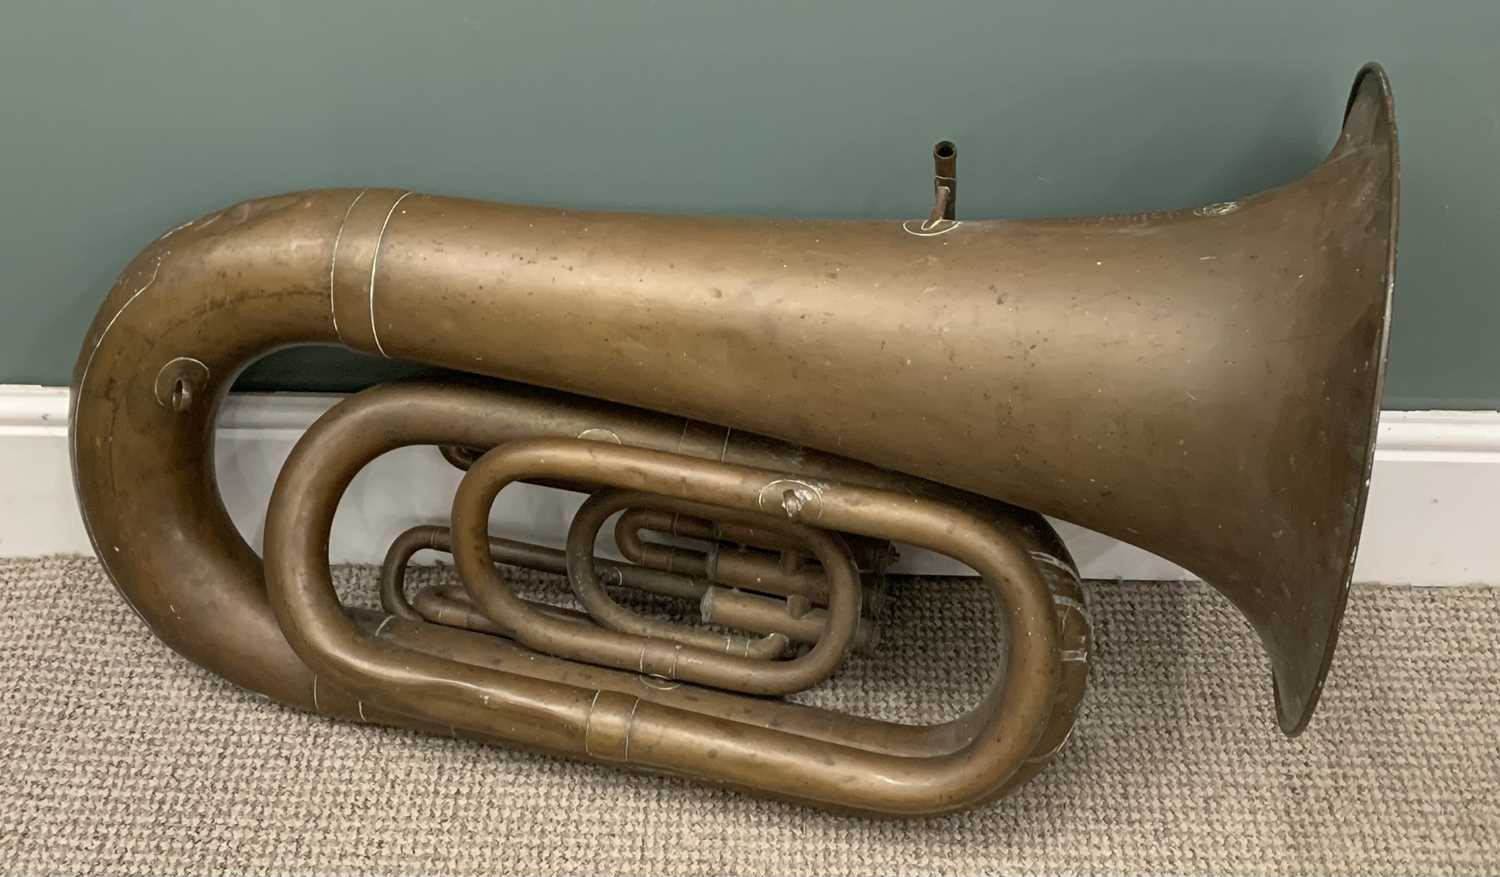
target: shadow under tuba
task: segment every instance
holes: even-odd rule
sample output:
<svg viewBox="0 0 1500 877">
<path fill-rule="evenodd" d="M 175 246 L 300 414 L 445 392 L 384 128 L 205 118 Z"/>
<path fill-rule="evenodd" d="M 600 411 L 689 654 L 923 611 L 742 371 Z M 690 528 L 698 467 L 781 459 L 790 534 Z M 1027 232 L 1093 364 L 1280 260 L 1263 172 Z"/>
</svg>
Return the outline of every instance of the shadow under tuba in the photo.
<svg viewBox="0 0 1500 877">
<path fill-rule="evenodd" d="M 72 440 L 77 495 L 97 554 L 128 603 L 172 649 L 236 683 L 297 707 L 673 773 L 823 806 L 904 816 L 948 811 L 988 801 L 1031 775 L 1065 743 L 1087 674 L 1088 620 L 1071 560 L 1040 514 L 1056 516 L 1147 549 L 1203 576 L 1253 624 L 1270 658 L 1280 728 L 1295 735 L 1313 712 L 1333 651 L 1355 556 L 1371 462 L 1390 307 L 1397 213 L 1397 150 L 1388 81 L 1373 64 L 1358 74 L 1332 154 L 1299 182 L 1229 203 L 1149 215 L 1030 221 L 957 220 L 952 144 L 939 144 L 934 214 L 926 221 L 809 221 L 596 213 L 509 206 L 385 189 L 312 191 L 246 202 L 171 229 L 128 265 L 91 326 L 73 377 Z M 849 717 L 769 698 L 826 680 L 853 648 L 876 648 L 872 612 L 887 540 L 930 546 L 978 569 L 1000 605 L 1006 659 L 983 702 L 955 721 L 922 728 Z M 218 495 L 212 454 L 216 410 L 241 368 L 271 349 L 328 343 L 504 380 L 377 386 L 334 407 L 301 440 L 280 477 L 267 515 L 265 564 L 239 536 Z M 402 536 L 386 569 L 384 613 L 341 607 L 329 580 L 328 541 L 333 511 L 353 474 L 376 455 L 409 444 L 443 445 L 466 470 L 449 524 Z M 592 495 L 564 550 L 507 542 L 486 532 L 489 503 L 515 480 L 560 485 Z M 565 572 L 583 613 L 535 604 L 511 592 L 495 559 Z M 406 557 L 424 547 L 452 551 L 464 587 L 407 598 L 400 583 Z M 731 633 L 645 617 L 613 597 L 626 587 L 692 600 Z M 619 511 L 626 562 L 594 558 L 593 535 Z M 697 552 L 641 537 L 641 530 L 698 539 Z"/>
</svg>

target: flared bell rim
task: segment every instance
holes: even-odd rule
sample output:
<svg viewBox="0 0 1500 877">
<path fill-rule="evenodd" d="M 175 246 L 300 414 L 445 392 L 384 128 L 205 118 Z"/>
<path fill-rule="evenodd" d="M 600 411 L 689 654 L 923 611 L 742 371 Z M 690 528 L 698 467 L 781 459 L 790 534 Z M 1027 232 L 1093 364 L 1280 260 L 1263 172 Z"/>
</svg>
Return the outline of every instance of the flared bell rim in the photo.
<svg viewBox="0 0 1500 877">
<path fill-rule="evenodd" d="M 1371 381 L 1371 400 L 1362 474 L 1359 479 L 1346 562 L 1340 572 L 1317 672 L 1310 677 L 1311 683 L 1300 685 L 1273 674 L 1273 688 L 1279 725 L 1284 734 L 1293 738 L 1306 729 L 1318 704 L 1334 656 L 1354 574 L 1374 461 L 1388 352 L 1393 297 L 1399 213 L 1399 158 L 1393 96 L 1388 76 L 1379 63 L 1368 62 L 1359 70 L 1351 87 L 1340 137 L 1330 155 L 1330 161 L 1351 150 L 1374 147 L 1387 150 L 1390 193 L 1389 227 L 1386 231 L 1384 306 Z M 1369 122 L 1363 131 L 1354 127 L 1364 122 L 1359 110 L 1369 111 Z"/>
</svg>

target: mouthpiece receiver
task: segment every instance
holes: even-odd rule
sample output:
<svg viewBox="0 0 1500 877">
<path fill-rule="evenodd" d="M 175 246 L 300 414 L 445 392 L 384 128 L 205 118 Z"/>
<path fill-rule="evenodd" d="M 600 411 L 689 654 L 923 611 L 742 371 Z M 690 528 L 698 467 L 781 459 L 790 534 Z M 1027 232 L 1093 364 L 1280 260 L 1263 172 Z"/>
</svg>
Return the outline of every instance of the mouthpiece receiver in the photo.
<svg viewBox="0 0 1500 877">
<path fill-rule="evenodd" d="M 936 143 L 933 148 L 934 170 L 934 202 L 929 223 L 934 223 L 940 220 L 956 220 L 956 145 L 951 141 L 943 140 Z"/>
</svg>

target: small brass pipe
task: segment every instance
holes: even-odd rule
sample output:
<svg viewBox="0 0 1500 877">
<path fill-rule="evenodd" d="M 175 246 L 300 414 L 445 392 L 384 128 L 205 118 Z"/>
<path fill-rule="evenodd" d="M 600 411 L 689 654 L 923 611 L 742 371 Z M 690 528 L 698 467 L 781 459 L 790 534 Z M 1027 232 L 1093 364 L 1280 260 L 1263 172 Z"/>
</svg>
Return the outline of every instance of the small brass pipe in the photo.
<svg viewBox="0 0 1500 877">
<path fill-rule="evenodd" d="M 619 515 L 614 530 L 615 543 L 623 556 L 640 565 L 663 570 L 683 571 L 702 570 L 706 577 L 739 588 L 788 597 L 800 595 L 820 605 L 826 605 L 826 588 L 815 560 L 807 556 L 806 550 L 761 528 L 744 527 L 644 509 L 627 509 Z M 890 542 L 848 534 L 841 534 L 860 573 L 863 589 L 862 614 L 874 618 L 882 610 L 886 596 L 885 570 L 897 555 Z M 642 537 L 646 530 L 710 543 L 706 552 L 651 542 Z"/>
<path fill-rule="evenodd" d="M 672 499 L 631 491 L 601 490 L 591 495 L 578 510 L 569 529 L 567 549 L 569 580 L 577 597 L 592 618 L 606 628 L 643 637 L 665 639 L 710 650 L 756 657 L 784 652 L 789 637 L 779 632 L 768 632 L 759 639 L 719 634 L 641 615 L 616 603 L 604 589 L 597 574 L 593 550 L 599 531 L 607 519 L 624 508 L 647 508 L 670 512 L 678 508 L 702 509 Z M 852 641 L 859 614 L 857 574 L 853 572 L 853 562 L 845 552 L 842 561 L 855 579 L 856 599 L 840 602 L 844 614 L 834 618 L 831 625 L 836 633 L 835 639 Z M 819 652 L 817 659 L 799 658 L 790 663 L 806 661 L 818 667 L 821 675 L 806 687 L 831 675 L 841 659 L 834 650 Z M 829 551 L 844 550 L 839 540 L 819 536 L 801 527 L 810 542 L 823 541 Z M 726 684 L 719 686 L 739 690 L 738 682 L 725 675 Z M 674 653 L 672 678 L 678 678 L 675 674 L 678 655 Z"/>
<path fill-rule="evenodd" d="M 429 549 L 451 554 L 451 535 L 448 528 L 425 525 L 407 529 L 394 540 L 383 561 L 380 577 L 380 599 L 385 611 L 406 619 L 446 623 L 461 616 L 458 607 L 437 602 L 439 596 L 452 600 L 452 594 L 431 595 L 425 605 L 442 612 L 441 620 L 405 595 L 405 575 L 411 558 L 418 550 Z M 597 559 L 601 581 L 654 594 L 700 602 L 709 587 L 706 583 L 655 570 Z M 674 636 L 680 641 L 721 648 L 726 651 L 764 659 L 777 659 L 785 653 L 788 642 L 786 631 L 742 628 L 766 635 L 756 638 L 729 636 L 679 627 Z M 491 537 L 490 554 L 493 561 L 564 575 L 568 573 L 565 553 L 560 550 L 529 543 Z M 493 633 L 501 632 L 498 626 L 487 620 L 481 627 L 466 622 L 456 626 Z M 556 608 L 529 600 L 528 604 L 540 611 Z M 465 598 L 466 608 L 478 618 L 484 618 Z"/>
<path fill-rule="evenodd" d="M 685 575 L 781 596 L 803 596 L 821 605 L 827 605 L 829 598 L 828 584 L 821 570 L 814 565 L 791 572 L 782 570 L 780 556 L 750 548 L 726 550 L 715 540 L 707 552 L 656 543 L 641 538 L 640 518 L 622 516 L 614 531 L 617 548 L 630 561 L 641 566 Z"/>
<path fill-rule="evenodd" d="M 430 623 L 497 635 L 502 633 L 500 627 L 476 610 L 461 587 L 437 585 L 424 587 L 411 598 L 411 605 L 417 612 L 421 619 Z M 593 622 L 586 613 L 532 601 L 528 601 L 535 611 L 564 622 L 592 626 Z"/>
<path fill-rule="evenodd" d="M 954 142 L 943 140 L 936 143 L 933 148 L 934 170 L 934 206 L 928 223 L 934 223 L 940 220 L 956 221 L 956 167 L 957 151 Z"/>
<path fill-rule="evenodd" d="M 404 594 L 404 579 L 410 559 L 417 551 L 428 549 L 451 555 L 451 534 L 449 528 L 431 525 L 419 525 L 404 531 L 396 537 L 383 560 L 380 577 L 381 606 L 388 612 L 410 620 L 418 620 Z M 707 584 L 687 577 L 599 558 L 597 562 L 604 583 L 629 587 L 657 595 L 695 601 L 700 601 Z M 490 554 L 493 561 L 564 576 L 567 572 L 566 555 L 562 550 L 521 541 L 495 537 L 490 539 Z"/>
<path fill-rule="evenodd" d="M 778 599 L 729 588 L 709 587 L 700 602 L 700 614 L 704 622 L 757 633 L 780 633 L 797 643 L 815 643 L 823 634 L 830 616 L 825 609 L 813 608 L 799 615 L 794 614 L 788 600 Z M 872 653 L 879 640 L 879 626 L 875 620 L 862 615 L 857 621 L 854 637 L 854 651 L 864 654 Z"/>
</svg>

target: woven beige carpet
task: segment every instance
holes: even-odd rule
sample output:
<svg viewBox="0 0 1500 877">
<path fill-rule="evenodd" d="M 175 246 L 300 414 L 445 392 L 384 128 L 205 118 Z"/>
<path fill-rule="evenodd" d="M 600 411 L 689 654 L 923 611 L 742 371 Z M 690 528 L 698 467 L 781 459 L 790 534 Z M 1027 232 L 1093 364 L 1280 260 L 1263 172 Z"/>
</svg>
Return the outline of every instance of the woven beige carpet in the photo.
<svg viewBox="0 0 1500 877">
<path fill-rule="evenodd" d="M 1098 657 L 1081 724 L 1059 763 L 1014 797 L 969 814 L 913 823 L 834 816 L 695 786 L 399 731 L 342 724 L 264 703 L 193 667 L 158 644 L 123 606 L 92 559 L 0 561 L 0 583 L 8 605 L 0 624 L 0 871 L 151 874 L 993 874 L 997 873 L 1494 874 L 1500 870 L 1500 590 L 1356 589 L 1322 710 L 1305 736 L 1288 742 L 1274 730 L 1266 667 L 1250 632 L 1222 600 L 1198 586 L 1102 583 L 1091 588 Z M 995 645 L 974 634 L 987 611 L 969 584 L 934 579 L 900 583 L 879 659 L 857 663 L 812 701 L 912 721 L 950 716 L 972 703 Z M 369 599 L 372 570 L 343 569 L 338 578 L 349 599 Z"/>
</svg>

